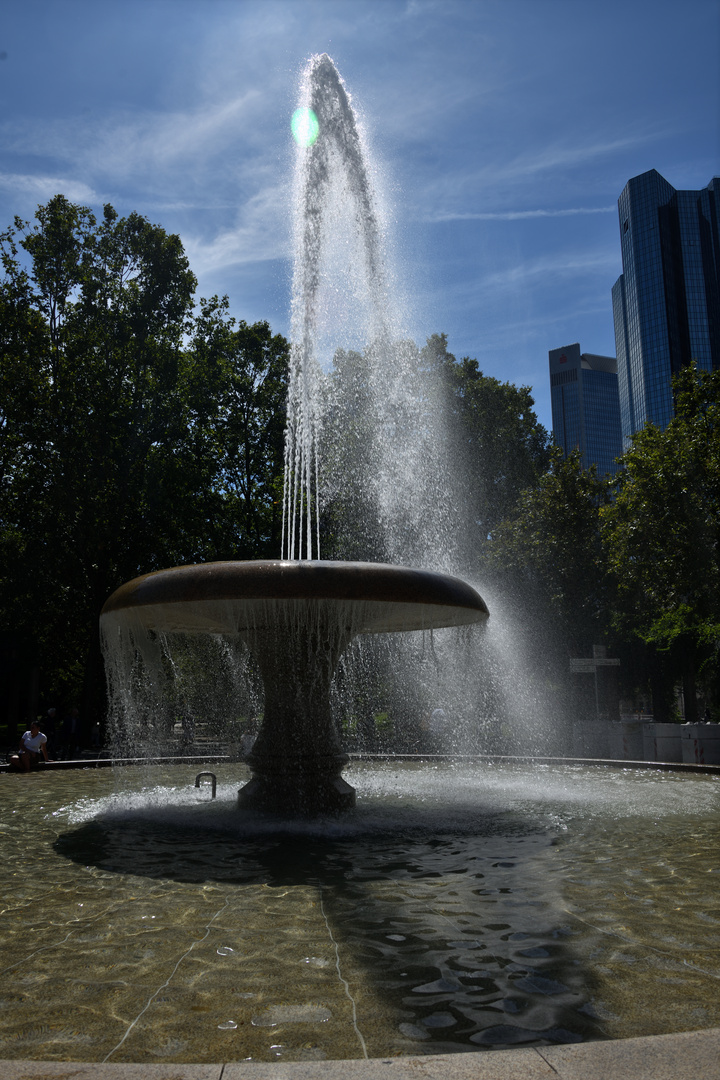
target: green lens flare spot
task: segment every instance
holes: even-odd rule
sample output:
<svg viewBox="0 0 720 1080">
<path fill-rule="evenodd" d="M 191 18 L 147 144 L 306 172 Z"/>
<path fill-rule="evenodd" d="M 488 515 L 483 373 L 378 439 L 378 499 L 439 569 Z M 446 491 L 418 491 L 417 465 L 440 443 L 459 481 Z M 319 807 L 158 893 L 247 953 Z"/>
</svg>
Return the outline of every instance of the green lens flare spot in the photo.
<svg viewBox="0 0 720 1080">
<path fill-rule="evenodd" d="M 318 138 L 319 130 L 319 124 L 318 119 L 314 111 L 307 107 L 302 107 L 295 110 L 292 117 L 291 124 L 291 128 L 293 136 L 297 144 L 303 147 L 308 147 L 313 145 Z"/>
</svg>

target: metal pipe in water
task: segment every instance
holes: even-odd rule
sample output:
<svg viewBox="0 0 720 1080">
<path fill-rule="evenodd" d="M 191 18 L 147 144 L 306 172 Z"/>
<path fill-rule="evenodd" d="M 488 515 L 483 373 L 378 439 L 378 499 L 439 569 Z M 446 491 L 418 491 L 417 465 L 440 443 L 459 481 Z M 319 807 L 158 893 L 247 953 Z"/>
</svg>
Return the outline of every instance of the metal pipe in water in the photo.
<svg viewBox="0 0 720 1080">
<path fill-rule="evenodd" d="M 216 799 L 216 790 L 217 784 L 216 775 L 208 771 L 198 773 L 195 779 L 195 787 L 200 789 L 200 782 L 203 777 L 210 777 L 211 781 L 211 798 Z"/>
</svg>

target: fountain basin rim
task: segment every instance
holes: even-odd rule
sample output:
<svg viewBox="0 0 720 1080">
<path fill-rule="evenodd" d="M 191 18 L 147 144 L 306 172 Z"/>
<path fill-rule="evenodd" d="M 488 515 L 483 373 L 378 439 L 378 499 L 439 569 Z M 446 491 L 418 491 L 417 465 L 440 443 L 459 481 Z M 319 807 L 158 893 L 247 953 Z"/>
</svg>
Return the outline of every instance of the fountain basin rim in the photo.
<svg viewBox="0 0 720 1080">
<path fill-rule="evenodd" d="M 364 609 L 366 625 L 358 632 L 375 632 L 419 629 L 475 623 L 488 618 L 487 606 L 475 589 L 457 577 L 425 570 L 374 563 L 313 561 L 258 560 L 254 561 L 228 561 L 180 566 L 143 575 L 117 588 L 102 608 L 102 617 L 136 608 L 142 623 L 168 629 L 206 629 L 212 632 L 214 621 L 218 621 L 217 630 L 227 629 L 224 618 L 216 620 L 212 608 L 229 600 L 238 613 L 237 629 L 241 629 L 243 610 L 253 619 L 253 610 L 267 605 L 330 601 Z"/>
<path fill-rule="evenodd" d="M 644 770 L 691 775 L 720 776 L 720 765 L 619 759 L 560 757 L 548 757 L 529 755 L 404 753 L 394 754 L 349 752 L 348 757 L 351 763 L 367 761 L 390 764 L 397 762 L 440 762 L 498 764 L 524 764 L 601 767 L 624 771 Z M 123 758 L 117 757 L 66 759 L 38 763 L 37 773 L 73 770 L 140 767 L 167 765 L 232 764 L 239 760 L 231 754 L 196 754 Z M 22 775 L 11 770 L 9 763 L 0 763 L 0 774 Z"/>
</svg>

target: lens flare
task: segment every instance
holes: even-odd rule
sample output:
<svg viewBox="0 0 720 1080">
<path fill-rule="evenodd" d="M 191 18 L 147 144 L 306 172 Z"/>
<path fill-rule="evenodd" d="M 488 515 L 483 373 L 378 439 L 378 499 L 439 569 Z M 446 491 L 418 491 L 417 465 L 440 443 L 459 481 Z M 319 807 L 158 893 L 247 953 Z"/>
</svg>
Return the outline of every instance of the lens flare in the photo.
<svg viewBox="0 0 720 1080">
<path fill-rule="evenodd" d="M 303 147 L 308 147 L 313 145 L 317 139 L 319 132 L 319 124 L 318 119 L 314 111 L 307 107 L 302 107 L 295 110 L 292 117 L 291 124 L 292 133 L 296 143 Z"/>
</svg>

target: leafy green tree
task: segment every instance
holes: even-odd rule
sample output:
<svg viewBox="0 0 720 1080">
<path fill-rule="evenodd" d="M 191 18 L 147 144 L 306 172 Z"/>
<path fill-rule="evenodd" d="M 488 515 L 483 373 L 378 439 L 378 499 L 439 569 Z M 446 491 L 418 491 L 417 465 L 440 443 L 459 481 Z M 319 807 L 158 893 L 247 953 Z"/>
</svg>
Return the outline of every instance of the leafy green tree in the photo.
<svg viewBox="0 0 720 1080">
<path fill-rule="evenodd" d="M 480 372 L 476 360 L 465 358 L 460 362 L 448 351 L 446 334 L 433 334 L 421 350 L 412 342 L 396 342 L 393 368 L 402 372 L 403 384 L 390 403 L 373 383 L 373 353 L 338 350 L 328 382 L 328 404 L 322 459 L 329 464 L 325 490 L 325 521 L 329 547 L 351 558 L 385 558 L 382 533 L 374 526 L 380 516 L 369 479 L 378 473 L 377 447 L 381 441 L 391 437 L 406 457 L 410 446 L 412 478 L 425 509 L 416 523 L 418 530 L 446 532 L 441 546 L 454 549 L 451 561 L 458 568 L 476 563 L 496 525 L 509 516 L 521 491 L 537 482 L 550 463 L 550 439 L 536 417 L 529 388 L 501 382 Z M 408 506 L 403 515 L 408 531 L 414 508 Z M 408 536 L 405 546 L 410 550 L 423 547 Z"/>
<path fill-rule="evenodd" d="M 458 361 L 447 349 L 447 337 L 436 333 L 421 350 L 412 342 L 395 343 L 386 387 L 373 373 L 374 352 L 337 351 L 328 382 L 322 463 L 325 468 L 323 553 L 332 557 L 394 561 L 393 551 L 419 553 L 416 565 L 476 575 L 491 534 L 511 511 L 523 487 L 537 483 L 549 460 L 549 437 L 535 417 L 530 391 L 482 375 L 475 360 Z M 413 670 L 413 688 L 433 685 L 430 656 L 397 658 L 400 644 L 387 647 L 365 640 L 346 661 L 350 699 L 357 708 L 357 715 L 388 712 L 393 718 L 403 716 L 409 699 L 408 686 L 397 677 L 397 670 Z M 400 507 L 396 516 L 403 528 L 387 535 L 383 528 L 381 499 L 384 494 Z M 353 687 L 364 689 L 371 685 L 385 695 L 370 709 L 360 689 L 353 699 Z M 381 475 L 385 490 L 379 492 L 376 478 Z"/>
<path fill-rule="evenodd" d="M 478 552 L 482 551 L 488 538 L 500 523 L 511 516 L 521 491 L 534 486 L 549 466 L 551 441 L 547 431 L 537 420 L 530 388 L 502 382 L 481 372 L 477 360 L 466 357 L 459 361 L 447 349 L 446 334 L 433 334 L 422 351 L 422 360 L 429 367 L 440 371 L 446 390 L 446 407 L 449 413 L 448 436 L 458 498 L 466 509 L 466 519 L 472 523 L 472 545 Z"/>
<path fill-rule="evenodd" d="M 660 719 L 668 712 L 672 675 L 682 675 L 687 720 L 696 718 L 696 675 L 701 666 L 710 682 L 716 682 L 720 637 L 720 372 L 708 373 L 689 366 L 674 379 L 675 415 L 664 431 L 649 423 L 634 436 L 632 446 L 623 458 L 624 469 L 617 475 L 615 499 L 602 509 L 603 544 L 608 565 L 617 583 L 613 619 L 617 631 L 629 638 L 641 639 L 660 661 L 666 675 L 664 688 L 656 679 L 654 690 L 654 712 Z"/>
<path fill-rule="evenodd" d="M 174 452 L 185 423 L 179 376 L 182 338 L 187 328 L 195 282 L 179 240 L 134 214 L 123 220 L 107 205 L 99 225 L 91 212 L 58 196 L 37 211 L 34 227 L 19 220 L 3 235 L 4 301 L 14 312 L 14 323 L 36 331 L 4 339 L 4 371 L 8 361 L 18 375 L 3 383 L 3 414 L 17 418 L 25 411 L 20 446 L 18 424 L 5 446 L 11 457 L 4 479 L 1 525 L 4 554 L 16 555 L 2 582 L 2 604 L 17 627 L 36 638 L 45 671 L 65 669 L 64 678 L 77 686 L 77 667 L 85 668 L 85 711 L 97 702 L 101 676 L 96 622 L 100 607 L 118 579 L 158 565 L 155 559 L 174 553 L 157 536 L 170 536 L 183 474 Z M 30 365 L 32 380 L 21 378 Z"/>
<path fill-rule="evenodd" d="M 542 624 L 551 626 L 565 646 L 566 655 L 588 655 L 593 643 L 601 640 L 605 630 L 607 584 L 600 538 L 600 510 L 608 501 L 608 483 L 597 477 L 595 468 L 583 470 L 578 450 L 565 457 L 557 447 L 551 454 L 551 467 L 535 486 L 524 491 L 517 502 L 513 515 L 495 529 L 487 560 L 489 570 L 521 598 L 526 610 Z"/>
<path fill-rule="evenodd" d="M 188 390 L 191 426 L 207 471 L 203 482 L 212 493 L 211 506 L 199 499 L 197 504 L 205 516 L 214 520 L 214 557 L 252 558 L 278 557 L 281 540 L 285 404 L 287 392 L 288 342 L 280 335 L 272 335 L 267 321 L 250 325 L 227 318 L 228 299 L 215 297 L 202 303 L 195 324 L 188 360 Z"/>
<path fill-rule="evenodd" d="M 134 213 L 123 219 L 108 205 L 99 223 L 91 211 L 58 196 L 37 210 L 34 225 L 18 220 L 0 238 L 4 274 L 0 287 L 0 610 L 15 639 L 32 642 L 43 673 L 44 694 L 80 700 L 86 722 L 102 708 L 104 685 L 97 625 L 101 605 L 116 586 L 142 572 L 203 559 L 267 554 L 279 529 L 273 493 L 279 473 L 284 341 L 271 335 L 266 324 L 232 326 L 223 300 L 204 303 L 196 320 L 193 307 L 195 281 L 179 239 Z"/>
<path fill-rule="evenodd" d="M 373 386 L 372 365 L 375 359 L 371 350 L 361 352 L 339 348 L 334 354 L 332 371 L 324 378 L 325 407 L 321 436 L 321 549 L 326 557 L 350 560 L 387 562 L 389 558 L 380 521 L 380 512 L 373 483 L 379 468 L 376 438 L 378 418 Z"/>
</svg>

